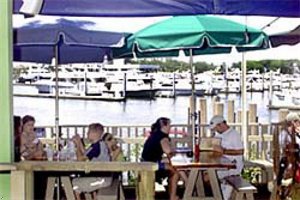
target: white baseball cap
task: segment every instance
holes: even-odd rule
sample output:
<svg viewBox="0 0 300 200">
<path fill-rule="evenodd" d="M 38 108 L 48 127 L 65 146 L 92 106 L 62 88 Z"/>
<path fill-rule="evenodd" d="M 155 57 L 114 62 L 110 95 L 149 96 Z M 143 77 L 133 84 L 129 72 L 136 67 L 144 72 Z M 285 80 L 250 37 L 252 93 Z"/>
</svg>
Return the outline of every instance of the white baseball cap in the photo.
<svg viewBox="0 0 300 200">
<path fill-rule="evenodd" d="M 219 115 L 216 115 L 212 117 L 210 121 L 210 127 L 209 125 L 210 129 L 214 129 L 217 125 L 226 121 L 223 116 Z"/>
<path fill-rule="evenodd" d="M 300 121 L 300 117 L 298 113 L 292 112 L 290 112 L 286 117 L 285 119 L 287 119 L 285 120 L 289 122 L 294 121 Z"/>
</svg>

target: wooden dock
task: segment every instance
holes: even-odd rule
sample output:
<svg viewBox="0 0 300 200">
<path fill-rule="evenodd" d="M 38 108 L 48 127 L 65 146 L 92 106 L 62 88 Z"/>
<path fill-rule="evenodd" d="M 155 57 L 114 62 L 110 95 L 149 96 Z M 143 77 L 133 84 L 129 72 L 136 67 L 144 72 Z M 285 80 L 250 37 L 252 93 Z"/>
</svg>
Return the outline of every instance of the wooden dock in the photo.
<svg viewBox="0 0 300 200">
<path fill-rule="evenodd" d="M 125 97 L 112 97 L 98 96 L 94 95 L 88 96 L 78 96 L 70 95 L 60 94 L 59 97 L 59 99 L 65 99 L 82 100 L 94 100 L 111 101 L 125 101 Z M 53 94 L 14 94 L 14 96 L 23 97 L 27 97 L 44 98 L 55 98 L 55 95 Z"/>
</svg>

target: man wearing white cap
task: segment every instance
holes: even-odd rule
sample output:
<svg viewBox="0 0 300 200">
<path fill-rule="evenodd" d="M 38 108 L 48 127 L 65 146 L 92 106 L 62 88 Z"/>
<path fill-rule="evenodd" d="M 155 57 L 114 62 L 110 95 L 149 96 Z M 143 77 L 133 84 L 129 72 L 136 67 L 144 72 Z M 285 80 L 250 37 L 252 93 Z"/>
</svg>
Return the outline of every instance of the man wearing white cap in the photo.
<svg viewBox="0 0 300 200">
<path fill-rule="evenodd" d="M 300 118 L 299 114 L 294 112 L 291 112 L 286 116 L 283 127 L 279 136 L 279 144 L 281 148 L 281 154 L 284 154 L 284 150 L 286 147 L 286 145 L 292 142 L 292 135 L 294 132 L 296 137 L 295 137 L 297 145 L 298 144 L 300 144 L 300 140 L 299 136 L 300 132 Z"/>
<path fill-rule="evenodd" d="M 243 145 L 240 134 L 234 129 L 228 126 L 224 117 L 219 115 L 215 115 L 210 121 L 210 127 L 213 131 L 217 132 L 216 133 L 215 137 L 221 139 L 221 145 L 219 146 L 214 146 L 214 151 L 221 155 L 228 158 L 231 161 L 236 163 L 236 169 L 226 170 L 221 170 L 217 172 L 219 179 L 223 179 L 225 177 L 233 175 L 240 175 L 244 165 L 243 160 L 243 154 L 244 152 Z M 225 199 L 229 199 L 232 191 L 232 187 L 229 185 L 225 184 L 221 184 L 221 186 L 223 194 L 223 198 Z"/>
</svg>

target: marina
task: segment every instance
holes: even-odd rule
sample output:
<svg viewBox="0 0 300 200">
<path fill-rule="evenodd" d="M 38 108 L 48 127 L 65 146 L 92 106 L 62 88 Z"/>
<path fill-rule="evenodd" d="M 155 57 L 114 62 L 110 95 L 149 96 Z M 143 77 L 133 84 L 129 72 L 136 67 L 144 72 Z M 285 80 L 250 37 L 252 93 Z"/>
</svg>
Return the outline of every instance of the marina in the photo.
<svg viewBox="0 0 300 200">
<path fill-rule="evenodd" d="M 213 134 L 208 127 L 208 121 L 212 116 L 217 114 L 226 116 L 229 124 L 234 127 L 241 133 L 242 106 L 240 90 L 240 71 L 233 71 L 227 75 L 210 72 L 195 75 L 196 89 L 202 93 L 196 95 L 196 104 L 195 113 L 191 113 L 191 107 L 190 89 L 184 92 L 180 89 L 176 92 L 180 82 L 185 81 L 186 88 L 191 87 L 189 73 L 183 73 L 179 75 L 175 73 L 164 73 L 164 77 L 158 72 L 151 72 L 143 73 L 138 70 L 134 72 L 119 73 L 108 70 L 106 76 L 111 78 L 121 74 L 117 79 L 127 85 L 127 79 L 148 80 L 151 89 L 162 83 L 169 83 L 167 92 L 174 93 L 168 98 L 139 96 L 134 98 L 125 97 L 123 101 L 91 101 L 83 96 L 83 99 L 76 99 L 60 98 L 59 103 L 59 130 L 62 139 L 71 137 L 75 134 L 79 134 L 86 139 L 87 125 L 96 121 L 104 124 L 107 131 L 114 134 L 122 143 L 122 148 L 128 160 L 138 162 L 141 149 L 135 149 L 138 145 L 142 145 L 150 130 L 150 126 L 157 118 L 164 116 L 172 119 L 172 127 L 170 134 L 176 147 L 192 148 L 192 141 L 199 141 L 204 137 L 209 137 Z M 247 76 L 247 111 L 248 115 L 246 127 L 248 132 L 246 154 L 248 159 L 245 164 L 246 168 L 256 167 L 260 169 L 259 183 L 266 185 L 273 181 L 273 164 L 272 160 L 274 152 L 273 142 L 278 133 L 278 124 L 288 112 L 285 108 L 297 109 L 298 105 L 289 95 L 297 90 L 297 75 L 292 75 L 293 79 L 288 75 L 279 74 L 274 71 L 274 77 L 280 77 L 280 81 L 276 78 L 272 79 L 273 73 L 267 74 L 261 74 L 256 71 L 252 71 Z M 23 115 L 30 114 L 36 117 L 38 127 L 44 130 L 44 135 L 47 141 L 55 136 L 55 103 L 54 99 L 14 96 L 14 115 Z M 33 88 L 36 82 L 29 84 L 14 84 L 14 92 L 19 87 Z M 192 128 L 191 115 L 194 115 L 195 123 L 195 129 Z M 128 184 L 130 178 L 126 175 L 123 181 L 124 185 Z M 280 92 L 285 95 L 284 99 L 277 94 Z M 195 131 L 195 135 L 187 134 Z M 86 75 L 84 79 L 91 77 Z M 127 93 L 124 86 L 124 93 Z M 33 111 L 28 114 L 28 110 Z M 44 105 L 48 105 L 45 109 Z"/>
<path fill-rule="evenodd" d="M 281 149 L 286 153 L 288 163 L 284 163 L 285 173 L 292 169 L 294 176 L 289 188 L 298 190 L 296 183 L 300 183 L 298 170 L 300 159 L 294 136 L 298 132 L 300 103 L 300 67 L 299 56 L 288 50 L 284 53 L 269 50 L 282 45 L 294 45 L 300 42 L 299 38 L 289 38 L 290 34 L 298 34 L 299 20 L 298 4 L 277 4 L 249 2 L 241 7 L 239 3 L 191 3 L 171 1 L 162 3 L 131 0 L 125 3 L 120 2 L 89 0 L 77 0 L 71 4 L 64 0 L 59 4 L 49 0 L 26 1 L 14 0 L 0 7 L 3 41 L 0 45 L 3 51 L 1 58 L 1 124 L 3 135 L 1 144 L 3 153 L 0 157 L 0 199 L 78 199 L 161 200 L 232 199 L 263 200 L 279 198 L 285 195 L 294 199 L 295 193 L 283 193 Z M 283 122 L 287 122 L 286 132 L 292 137 L 282 145 L 292 144 L 292 149 L 281 148 Z M 279 24 L 286 17 L 294 17 L 298 27 L 291 29 Z M 158 182 L 157 171 L 171 169 L 167 180 Z M 169 142 L 151 136 L 168 133 Z M 87 185 L 88 190 L 83 189 L 81 180 L 98 180 Z M 225 57 L 215 57 L 211 63 L 205 57 L 211 54 L 218 54 Z M 179 61 L 189 57 L 189 62 L 178 62 L 169 58 L 175 56 Z M 131 22 L 141 17 L 141 25 Z M 232 188 L 232 192 L 224 190 L 223 185 Z M 234 15 L 238 16 L 214 16 L 209 14 Z M 216 142 L 217 133 L 224 137 Z M 169 164 L 162 163 L 165 154 Z M 287 40 L 282 41 L 278 37 L 288 36 Z M 284 25 L 294 26 L 291 20 Z M 271 57 L 263 56 L 264 52 L 270 53 Z M 157 151 L 155 160 L 150 159 Z M 226 178 L 220 176 L 221 169 Z M 235 135 L 224 134 L 228 131 Z M 238 170 L 231 175 L 232 169 Z M 260 20 L 262 15 L 268 18 Z M 101 175 L 109 173 L 110 177 Z"/>
<path fill-rule="evenodd" d="M 190 96 L 192 93 L 192 83 L 189 71 L 183 72 L 163 72 L 159 71 L 160 67 L 156 65 L 128 64 L 124 64 L 124 60 L 119 60 L 113 64 L 106 62 L 102 63 L 59 65 L 57 78 L 50 66 L 42 65 L 37 65 L 33 63 L 25 65 L 21 64 L 15 66 L 23 71 L 14 81 L 14 95 L 18 96 L 45 97 L 55 97 L 56 78 L 59 89 L 59 94 L 61 98 L 80 99 L 93 99 L 115 101 L 125 100 L 127 98 L 133 98 L 152 99 L 156 97 L 165 97 Z M 261 73 L 257 70 L 249 70 L 246 76 L 246 90 L 249 92 L 261 92 L 268 91 L 270 95 L 270 100 L 274 98 L 285 101 L 288 106 L 296 106 L 300 104 L 299 90 L 300 75 L 296 73 L 292 74 L 283 74 L 278 71 L 272 71 L 265 73 Z M 220 94 L 241 94 L 241 71 L 238 69 L 232 69 L 225 72 L 215 71 L 207 71 L 200 73 L 194 75 L 194 94 L 197 96 L 216 96 Z M 33 86 L 28 90 L 19 89 L 24 86 Z"/>
<path fill-rule="evenodd" d="M 242 106 L 238 74 L 231 73 L 229 78 L 224 78 L 223 74 L 216 74 L 209 72 L 196 75 L 196 97 L 195 130 L 191 123 L 191 105 L 189 73 L 178 76 L 174 73 L 170 73 L 162 79 L 158 72 L 151 73 L 129 72 L 124 73 L 108 72 L 103 77 L 103 84 L 98 83 L 91 87 L 91 76 L 96 79 L 100 77 L 98 73 L 78 73 L 75 78 L 73 73 L 68 72 L 59 76 L 59 144 L 78 134 L 86 140 L 87 136 L 87 125 L 94 122 L 102 122 L 105 126 L 105 131 L 113 134 L 120 143 L 128 168 L 119 167 L 119 163 L 110 163 L 110 167 L 117 171 L 122 171 L 122 181 L 118 184 L 122 185 L 123 199 L 142 199 L 146 196 L 155 195 L 155 199 L 164 199 L 165 191 L 160 195 L 156 187 L 146 193 L 144 188 L 137 183 L 135 191 L 137 196 L 132 195 L 131 186 L 133 177 L 129 171 L 144 170 L 136 172 L 141 176 L 141 184 L 151 187 L 154 181 L 149 179 L 157 169 L 139 163 L 142 146 L 150 131 L 150 126 L 158 117 L 165 116 L 172 120 L 172 125 L 170 133 L 175 148 L 193 148 L 193 141 L 201 142 L 202 138 L 210 137 L 214 135 L 208 127 L 208 121 L 212 116 L 217 114 L 226 116 L 227 122 L 241 133 L 241 114 Z M 256 188 L 246 181 L 245 183 L 252 188 L 249 194 L 256 199 L 268 199 L 274 187 L 273 182 L 273 159 L 280 155 L 274 146 L 274 141 L 278 141 L 279 124 L 288 112 L 285 106 L 290 106 L 296 109 L 298 105 L 290 94 L 296 92 L 298 88 L 294 82 L 281 81 L 279 85 L 272 85 L 265 76 L 252 71 L 248 76 L 247 109 L 248 113 L 247 124 L 247 143 L 245 169 L 257 168 L 260 174 L 256 178 Z M 14 114 L 22 116 L 29 114 L 35 116 L 39 136 L 44 144 L 53 146 L 56 142 L 55 109 L 55 102 L 53 98 L 55 94 L 55 87 L 41 79 L 30 82 L 20 83 L 14 83 Z M 129 86 L 130 82 L 137 83 L 139 79 L 144 84 L 149 83 L 149 89 L 157 88 L 154 93 L 165 92 L 173 98 L 162 98 L 153 93 L 153 96 L 143 95 L 128 96 L 124 95 L 120 101 L 114 98 L 96 99 L 103 90 L 91 90 L 93 94 L 87 88 L 105 88 L 108 80 L 114 80 L 122 86 L 124 94 L 138 86 Z M 213 197 L 220 200 L 221 196 L 219 185 L 214 170 L 227 166 L 225 162 L 219 162 L 206 165 L 213 160 L 203 161 L 173 165 L 181 168 L 185 168 L 193 174 L 188 180 L 191 184 L 201 188 L 192 177 L 197 176 L 198 171 L 210 169 L 210 179 L 214 181 L 215 187 Z M 41 163 L 35 162 L 22 162 L 16 166 L 20 171 L 29 168 L 33 171 L 51 171 L 55 172 L 72 169 L 72 163 L 66 162 Z M 73 199 L 73 194 L 70 178 L 57 175 L 56 179 L 62 180 L 67 198 Z M 103 171 L 107 170 L 105 162 L 101 167 L 90 166 L 79 162 L 76 170 Z M 189 186 L 184 189 L 179 188 L 178 193 L 185 199 L 189 196 L 194 199 L 193 186 Z M 54 197 L 55 179 L 48 179 L 46 195 Z M 75 88 L 80 89 L 81 81 L 84 92 L 76 95 L 68 92 Z M 156 86 L 169 81 L 168 89 L 163 90 Z M 179 89 L 181 84 L 186 85 L 187 91 Z M 21 179 L 19 175 L 14 173 L 12 168 L 12 176 Z M 205 153 L 201 152 L 199 159 L 203 159 Z M 253 195 L 257 191 L 261 192 L 257 195 Z M 34 193 L 26 193 L 32 197 Z M 45 96 L 50 98 L 36 98 Z M 188 134 L 194 131 L 195 135 Z M 268 190 L 262 188 L 268 186 Z M 114 92 L 119 91 L 113 88 Z M 297 77 L 292 80 L 297 81 Z"/>
</svg>

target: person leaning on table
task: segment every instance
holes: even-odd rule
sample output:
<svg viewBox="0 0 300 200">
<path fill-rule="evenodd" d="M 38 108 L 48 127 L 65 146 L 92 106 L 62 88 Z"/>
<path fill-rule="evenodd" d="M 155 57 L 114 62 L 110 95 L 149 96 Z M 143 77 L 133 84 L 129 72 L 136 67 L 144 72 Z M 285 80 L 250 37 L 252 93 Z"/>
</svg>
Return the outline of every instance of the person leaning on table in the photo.
<svg viewBox="0 0 300 200">
<path fill-rule="evenodd" d="M 215 115 L 210 121 L 210 128 L 216 132 L 215 138 L 221 138 L 221 145 L 214 145 L 213 148 L 217 155 L 221 155 L 225 157 L 231 161 L 236 163 L 236 169 L 225 170 L 221 170 L 217 171 L 218 177 L 220 180 L 228 176 L 236 175 L 240 175 L 244 166 L 243 157 L 244 150 L 243 145 L 240 134 L 234 129 L 229 126 L 223 116 Z M 222 180 L 221 187 L 224 199 L 229 199 L 233 188 Z"/>
<path fill-rule="evenodd" d="M 170 200 L 177 200 L 179 199 L 176 193 L 177 187 L 177 183 L 179 179 L 179 174 L 176 169 L 173 168 L 169 161 L 172 156 L 172 151 L 170 142 L 171 140 L 169 136 L 170 126 L 171 122 L 169 118 L 162 117 L 157 119 L 157 120 L 151 127 L 151 131 L 150 135 L 145 142 L 142 154 L 142 160 L 144 161 L 157 162 L 159 166 L 158 170 L 155 174 L 155 178 L 156 182 L 161 183 L 164 178 L 168 177 L 169 185 L 169 192 Z M 163 160 L 163 154 L 166 154 L 168 158 L 167 160 Z"/>
<path fill-rule="evenodd" d="M 110 157 L 108 148 L 104 141 L 103 142 L 102 137 L 104 130 L 104 126 L 99 123 L 94 123 L 89 125 L 88 130 L 88 134 L 87 132 L 88 140 L 92 143 L 88 149 L 85 149 L 84 145 L 79 135 L 75 135 L 72 139 L 76 146 L 76 150 L 77 160 L 82 161 L 89 160 L 93 162 L 100 161 L 111 161 L 111 157 Z M 81 199 L 81 193 L 85 192 L 89 193 L 91 191 L 93 199 L 96 199 L 96 192 L 98 189 L 110 186 L 112 182 L 112 177 L 110 173 L 109 176 L 97 177 L 80 177 L 72 179 L 73 188 L 75 192 L 77 200 Z"/>
</svg>

